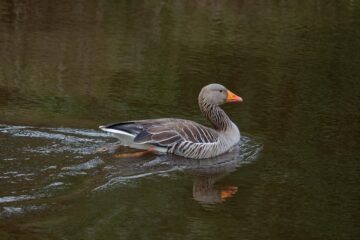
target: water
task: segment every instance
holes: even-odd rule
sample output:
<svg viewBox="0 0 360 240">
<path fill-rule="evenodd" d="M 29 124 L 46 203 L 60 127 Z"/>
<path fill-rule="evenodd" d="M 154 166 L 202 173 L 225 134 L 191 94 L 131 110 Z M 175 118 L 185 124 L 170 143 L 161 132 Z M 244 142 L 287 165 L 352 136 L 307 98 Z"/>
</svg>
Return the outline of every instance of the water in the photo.
<svg viewBox="0 0 360 240">
<path fill-rule="evenodd" d="M 125 1 L 35 1 L 0 1 L 0 239 L 358 239 L 360 231 L 359 151 L 360 127 L 360 2 L 340 1 Z M 116 139 L 98 130 L 97 125 L 132 119 L 178 117 L 206 123 L 200 115 L 196 100 L 201 87 L 212 82 L 222 83 L 245 100 L 241 105 L 227 104 L 224 108 L 239 127 L 243 136 L 238 151 L 218 158 L 198 161 L 151 155 L 138 158 L 115 158 L 116 154 L 133 151 L 126 148 L 116 149 Z"/>
</svg>

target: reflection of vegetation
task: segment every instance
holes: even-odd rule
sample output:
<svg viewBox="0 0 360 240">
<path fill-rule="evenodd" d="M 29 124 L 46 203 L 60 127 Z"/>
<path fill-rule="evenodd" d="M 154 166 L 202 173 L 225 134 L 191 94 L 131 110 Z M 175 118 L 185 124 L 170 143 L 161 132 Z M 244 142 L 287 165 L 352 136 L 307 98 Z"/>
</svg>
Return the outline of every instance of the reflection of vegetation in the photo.
<svg viewBox="0 0 360 240">
<path fill-rule="evenodd" d="M 208 82 L 223 82 L 236 91 L 240 89 L 246 100 L 239 120 L 247 131 L 267 134 L 274 139 L 292 138 L 302 134 L 317 134 L 314 139 L 325 136 L 343 141 L 340 136 L 346 136 L 348 131 L 340 126 L 350 123 L 354 128 L 358 113 L 356 106 L 360 99 L 357 93 L 359 73 L 358 69 L 360 45 L 358 41 L 360 25 L 355 13 L 360 11 L 356 2 L 325 5 L 320 8 L 311 1 L 302 4 L 302 12 L 294 2 L 283 5 L 257 5 L 250 1 L 244 1 L 236 5 L 229 0 L 225 3 L 179 2 L 157 3 L 145 1 L 141 3 L 129 1 L 111 2 L 103 1 L 90 3 L 79 1 L 71 7 L 59 3 L 30 5 L 9 1 L 0 4 L 8 12 L 2 16 L 1 56 L 6 56 L 0 60 L 0 83 L 2 87 L 16 88 L 24 99 L 36 96 L 38 105 L 32 104 L 33 118 L 40 112 L 50 116 L 55 113 L 72 118 L 94 118 L 94 125 L 113 114 L 115 120 L 173 115 L 200 119 L 196 105 L 196 97 L 200 88 Z M 66 99 L 54 107 L 54 100 L 44 96 L 54 96 L 58 99 Z M 309 125 L 303 123 L 310 121 L 318 123 Z M 329 126 L 319 129 L 320 124 Z M 336 134 L 336 129 L 345 134 Z"/>
<path fill-rule="evenodd" d="M 286 145 L 288 151 L 303 157 L 292 163 L 281 163 L 289 178 L 283 173 L 265 173 L 248 185 L 253 184 L 252 201 L 244 199 L 245 206 L 251 207 L 240 212 L 248 216 L 250 228 L 261 229 L 266 225 L 273 237 L 290 225 L 287 220 L 293 221 L 296 226 L 285 237 L 292 239 L 300 232 L 310 229 L 309 238 L 327 236 L 353 231 L 356 226 L 336 224 L 348 221 L 347 211 L 351 210 L 350 200 L 339 198 L 345 202 L 343 212 L 336 212 L 336 217 L 330 214 L 323 215 L 330 218 L 316 218 L 309 210 L 309 204 L 320 211 L 331 212 L 335 207 L 321 198 L 318 203 L 328 203 L 323 209 L 314 202 L 284 208 L 286 201 L 298 203 L 303 194 L 314 195 L 320 192 L 329 199 L 351 192 L 346 188 L 341 188 L 341 183 L 351 186 L 360 180 L 352 178 L 346 179 L 338 173 L 357 175 L 351 169 L 358 169 L 351 151 L 358 149 L 359 125 L 360 33 L 360 6 L 358 1 L 228 1 L 78 1 L 65 4 L 54 1 L 41 1 L 37 3 L 16 1 L 1 1 L 0 32 L 0 95 L 0 115 L 3 121 L 56 125 L 85 126 L 96 127 L 100 122 L 166 116 L 184 117 L 201 120 L 196 104 L 196 97 L 200 88 L 210 82 L 221 82 L 244 97 L 245 101 L 240 111 L 235 111 L 231 106 L 232 118 L 241 126 L 241 130 L 263 137 L 276 149 L 281 149 Z M 324 184 L 331 183 L 331 176 L 326 175 L 327 170 L 344 181 L 334 185 L 335 190 L 323 189 Z M 194 222 L 207 230 L 216 228 L 216 215 L 208 222 Z M 343 156 L 336 159 L 336 166 L 329 164 L 328 157 L 334 156 Z M 242 218 L 241 213 L 228 213 L 232 220 Z M 304 171 L 309 180 L 297 179 L 299 172 Z M 290 195 L 282 196 L 283 188 L 294 190 Z M 185 219 L 181 219 L 182 231 L 187 233 Z M 234 228 L 239 228 L 225 218 L 221 219 Z M 277 168 L 270 162 L 265 166 L 273 170 Z M 339 227 L 337 233 L 335 228 L 327 229 L 326 224 Z M 158 205 L 165 205 L 173 199 L 166 199 Z M 306 217 L 314 226 L 302 222 Z M 180 206 L 184 212 L 191 212 L 184 206 Z M 145 219 L 127 211 L 129 215 Z M 153 221 L 165 221 L 163 217 Z M 263 215 L 272 216 L 262 220 Z M 147 203 L 137 200 L 146 207 Z M 284 184 L 274 182 L 284 180 Z"/>
</svg>

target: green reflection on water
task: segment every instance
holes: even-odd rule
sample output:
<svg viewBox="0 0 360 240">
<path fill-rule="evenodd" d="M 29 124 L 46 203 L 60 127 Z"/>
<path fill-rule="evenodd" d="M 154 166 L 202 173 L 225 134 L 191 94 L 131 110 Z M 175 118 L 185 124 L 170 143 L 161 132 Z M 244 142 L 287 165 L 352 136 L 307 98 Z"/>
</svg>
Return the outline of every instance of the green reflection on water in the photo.
<svg viewBox="0 0 360 240">
<path fill-rule="evenodd" d="M 156 177 L 141 179 L 136 188 L 126 187 L 90 196 L 83 194 L 49 213 L 10 219 L 0 225 L 0 238 L 16 236 L 27 239 L 29 232 L 32 238 L 100 239 L 135 238 L 190 239 L 194 238 L 209 239 L 356 239 L 359 232 L 359 217 L 355 213 L 359 208 L 359 167 L 358 158 L 360 103 L 360 2 L 345 1 L 265 1 L 261 2 L 245 1 L 109 1 L 35 2 L 1 1 L 0 6 L 0 123 L 79 128 L 95 128 L 100 124 L 121 120 L 151 118 L 171 116 L 191 119 L 204 123 L 197 108 L 197 95 L 202 86 L 212 82 L 222 83 L 245 99 L 244 104 L 224 107 L 243 133 L 257 138 L 264 144 L 264 151 L 257 161 L 225 177 L 220 182 L 238 186 L 238 192 L 230 200 L 209 209 L 194 201 L 191 194 L 192 177 L 186 174 L 178 174 L 175 179 Z"/>
</svg>

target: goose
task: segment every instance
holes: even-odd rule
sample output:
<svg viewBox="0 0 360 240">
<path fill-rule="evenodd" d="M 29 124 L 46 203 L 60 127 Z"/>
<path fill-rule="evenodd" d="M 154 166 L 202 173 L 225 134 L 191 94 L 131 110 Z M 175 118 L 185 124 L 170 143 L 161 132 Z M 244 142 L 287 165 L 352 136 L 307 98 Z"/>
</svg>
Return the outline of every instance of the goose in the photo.
<svg viewBox="0 0 360 240">
<path fill-rule="evenodd" d="M 243 102 L 242 98 L 236 95 L 220 84 L 213 83 L 202 88 L 198 97 L 198 105 L 203 116 L 212 124 L 213 128 L 207 127 L 190 120 L 171 118 L 140 120 L 115 123 L 103 126 L 98 126 L 101 130 L 115 134 L 119 139 L 121 145 L 133 148 L 146 150 L 158 153 L 166 153 L 193 159 L 202 159 L 214 157 L 230 151 L 240 140 L 240 132 L 237 126 L 233 123 L 225 112 L 219 106 L 229 102 Z"/>
</svg>

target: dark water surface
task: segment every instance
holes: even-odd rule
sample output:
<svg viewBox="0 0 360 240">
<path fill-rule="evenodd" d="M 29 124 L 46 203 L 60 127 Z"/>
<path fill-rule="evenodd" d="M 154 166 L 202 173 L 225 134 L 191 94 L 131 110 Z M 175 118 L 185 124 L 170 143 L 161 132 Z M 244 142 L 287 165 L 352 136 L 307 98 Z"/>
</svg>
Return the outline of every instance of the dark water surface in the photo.
<svg viewBox="0 0 360 240">
<path fill-rule="evenodd" d="M 355 0 L 333 1 L 16 1 L 0 1 L 0 239 L 268 239 L 360 239 L 360 166 L 359 162 L 360 112 L 360 2 Z M 197 96 L 202 86 L 212 82 L 221 83 L 244 98 L 244 104 L 223 106 L 244 135 L 238 151 L 218 158 L 198 161 L 150 155 L 139 158 L 115 158 L 114 151 L 102 152 L 103 147 L 115 148 L 116 139 L 96 129 L 101 124 L 132 119 L 176 117 L 189 119 L 204 123 L 197 106 Z M 121 154 L 132 150 L 120 149 L 116 153 Z"/>
</svg>

